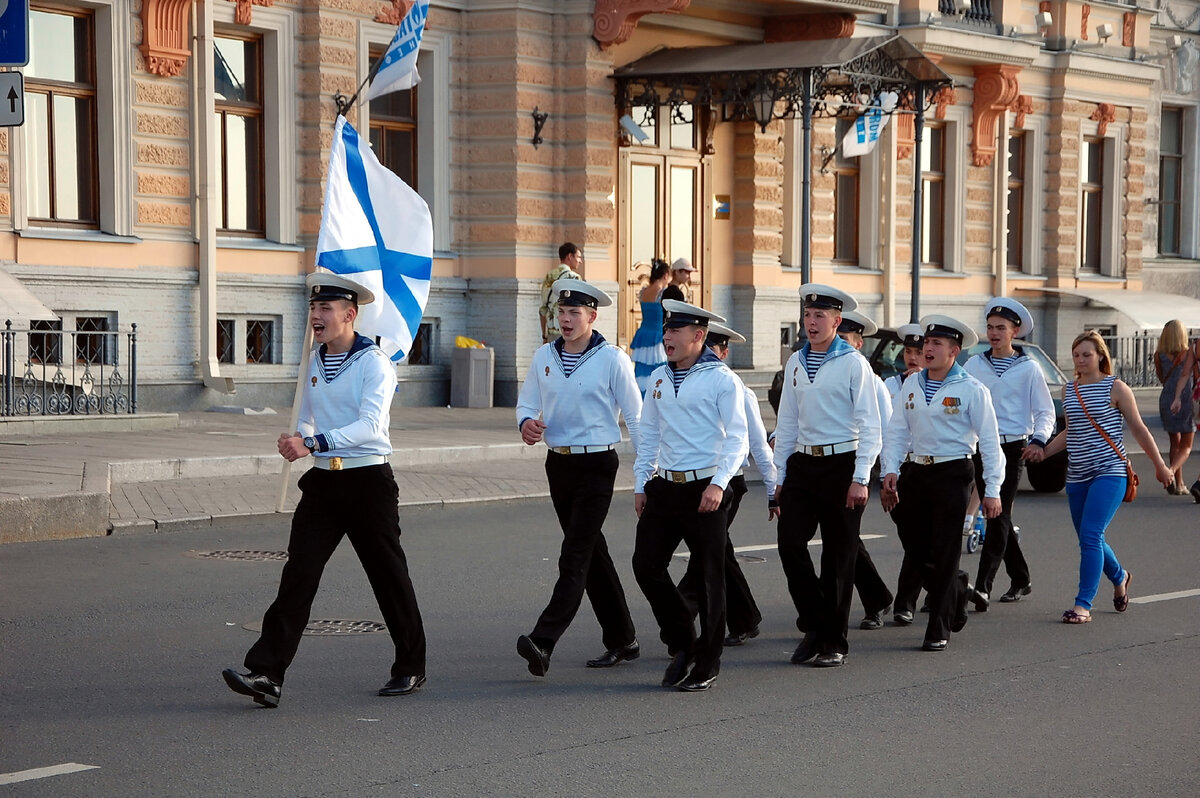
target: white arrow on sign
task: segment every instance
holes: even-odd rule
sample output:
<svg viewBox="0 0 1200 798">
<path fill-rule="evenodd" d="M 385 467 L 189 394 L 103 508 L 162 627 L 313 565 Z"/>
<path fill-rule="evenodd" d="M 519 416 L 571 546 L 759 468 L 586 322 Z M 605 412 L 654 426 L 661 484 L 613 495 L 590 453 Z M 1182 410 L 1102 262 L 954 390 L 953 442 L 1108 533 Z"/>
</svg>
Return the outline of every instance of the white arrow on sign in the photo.
<svg viewBox="0 0 1200 798">
<path fill-rule="evenodd" d="M 23 77 L 22 73 L 16 72 L 0 72 L 0 127 L 12 127 L 24 125 L 24 100 Z"/>
</svg>

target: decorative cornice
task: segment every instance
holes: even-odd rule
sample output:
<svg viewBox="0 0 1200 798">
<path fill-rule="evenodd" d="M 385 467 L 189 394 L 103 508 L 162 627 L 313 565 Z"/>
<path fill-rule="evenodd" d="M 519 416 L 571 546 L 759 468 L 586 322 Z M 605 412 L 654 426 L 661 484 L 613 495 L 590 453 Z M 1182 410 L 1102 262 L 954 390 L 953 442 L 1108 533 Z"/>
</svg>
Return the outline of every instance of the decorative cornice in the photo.
<svg viewBox="0 0 1200 798">
<path fill-rule="evenodd" d="M 996 156 L 996 124 L 998 119 L 1019 97 L 1018 68 L 1004 65 L 980 65 L 974 69 L 976 78 L 973 89 L 973 139 L 972 143 L 973 163 L 976 167 L 989 166 Z"/>
<path fill-rule="evenodd" d="M 852 37 L 855 29 L 856 15 L 849 13 L 831 12 L 798 14 L 771 18 L 765 32 L 764 42 L 805 41 L 844 38 Z"/>
<path fill-rule="evenodd" d="M 231 0 L 235 5 L 235 9 L 234 20 L 236 24 L 245 25 L 251 24 L 252 20 L 252 6 L 272 7 L 275 0 Z"/>
<path fill-rule="evenodd" d="M 627 41 L 633 33 L 639 19 L 649 13 L 678 13 L 689 7 L 691 0 L 596 0 L 593 16 L 593 36 L 602 47 L 606 47 Z"/>
<path fill-rule="evenodd" d="M 1034 111 L 1033 99 L 1027 95 L 1020 95 L 1014 100 L 1010 109 L 1016 114 L 1014 124 L 1015 128 L 1024 128 L 1026 116 Z"/>
<path fill-rule="evenodd" d="M 142 6 L 143 40 L 139 48 L 144 57 L 146 68 L 149 72 L 165 77 L 179 76 L 191 53 L 187 46 L 189 37 L 189 25 L 191 6 L 190 0 L 144 0 Z"/>
<path fill-rule="evenodd" d="M 1102 102 L 1097 105 L 1096 110 L 1090 115 L 1089 119 L 1098 122 L 1097 131 L 1097 135 L 1101 137 L 1105 137 L 1107 130 L 1107 125 L 1116 120 L 1115 109 L 1115 105 L 1111 103 Z"/>
<path fill-rule="evenodd" d="M 390 4 L 376 14 L 373 21 L 394 25 L 400 25 L 414 4 L 416 0 L 391 0 Z"/>
</svg>

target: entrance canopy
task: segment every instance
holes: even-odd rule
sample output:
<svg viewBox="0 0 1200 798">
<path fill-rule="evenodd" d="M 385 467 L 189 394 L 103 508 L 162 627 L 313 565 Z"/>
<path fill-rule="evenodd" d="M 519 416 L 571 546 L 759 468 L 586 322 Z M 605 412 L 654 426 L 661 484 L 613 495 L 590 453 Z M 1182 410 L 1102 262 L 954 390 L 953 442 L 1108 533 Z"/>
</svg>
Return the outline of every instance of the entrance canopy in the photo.
<svg viewBox="0 0 1200 798">
<path fill-rule="evenodd" d="M 55 320 L 59 317 L 39 300 L 14 277 L 3 269 L 0 269 L 0 330 L 3 330 L 5 321 L 12 321 L 14 327 L 26 328 L 31 320 Z"/>
<path fill-rule="evenodd" d="M 873 102 L 881 92 L 894 91 L 902 97 L 901 107 L 913 101 L 904 101 L 909 92 L 927 95 L 952 84 L 951 78 L 902 36 L 892 36 L 681 48 L 662 48 L 614 71 L 618 101 L 623 107 L 671 105 L 673 111 L 681 105 L 725 106 L 727 118 L 749 118 L 765 127 L 773 119 L 802 116 L 807 106 L 813 115 L 854 114 Z"/>
<path fill-rule="evenodd" d="M 1200 329 L 1200 299 L 1188 296 L 1154 292 L 1123 290 L 1106 290 L 1095 288 L 1048 288 L 1017 289 L 1021 292 L 1053 294 L 1078 297 L 1111 308 L 1128 317 L 1140 330 L 1161 331 L 1165 324 L 1172 319 L 1179 319 L 1185 328 Z"/>
</svg>

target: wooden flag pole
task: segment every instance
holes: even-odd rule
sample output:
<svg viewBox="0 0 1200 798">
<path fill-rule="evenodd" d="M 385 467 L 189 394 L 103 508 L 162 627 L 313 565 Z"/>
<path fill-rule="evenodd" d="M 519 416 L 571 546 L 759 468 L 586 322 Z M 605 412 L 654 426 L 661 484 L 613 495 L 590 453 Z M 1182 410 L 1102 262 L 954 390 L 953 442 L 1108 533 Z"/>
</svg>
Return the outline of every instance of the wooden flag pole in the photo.
<svg viewBox="0 0 1200 798">
<path fill-rule="evenodd" d="M 308 323 L 306 314 L 305 334 L 290 422 L 287 435 L 295 434 L 298 427 L 302 393 L 305 388 L 304 384 L 308 375 L 312 352 L 313 332 L 312 325 Z M 291 462 L 285 460 L 282 471 L 276 508 L 277 513 L 284 512 L 290 480 Z"/>
</svg>

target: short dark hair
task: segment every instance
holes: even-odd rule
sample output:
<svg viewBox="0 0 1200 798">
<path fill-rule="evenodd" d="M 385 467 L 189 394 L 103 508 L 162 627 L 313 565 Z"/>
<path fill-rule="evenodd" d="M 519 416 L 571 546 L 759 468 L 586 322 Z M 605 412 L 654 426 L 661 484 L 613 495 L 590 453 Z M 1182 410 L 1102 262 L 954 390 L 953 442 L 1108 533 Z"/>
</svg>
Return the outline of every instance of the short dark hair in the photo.
<svg viewBox="0 0 1200 798">
<path fill-rule="evenodd" d="M 569 256 L 578 253 L 580 248 L 570 242 L 566 242 L 559 247 L 558 252 L 560 261 L 564 260 Z"/>
<path fill-rule="evenodd" d="M 663 260 L 658 258 L 652 258 L 651 263 L 651 268 L 649 278 L 651 282 L 661 279 L 665 275 L 670 271 L 670 265 Z"/>
</svg>

